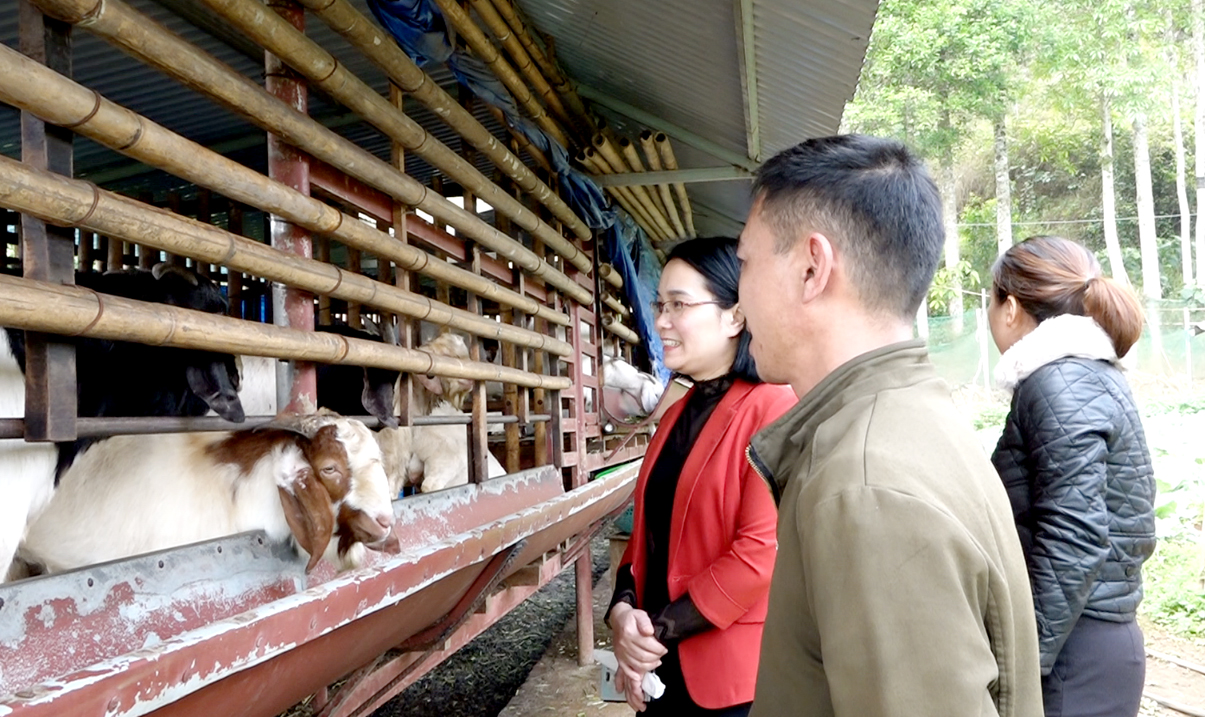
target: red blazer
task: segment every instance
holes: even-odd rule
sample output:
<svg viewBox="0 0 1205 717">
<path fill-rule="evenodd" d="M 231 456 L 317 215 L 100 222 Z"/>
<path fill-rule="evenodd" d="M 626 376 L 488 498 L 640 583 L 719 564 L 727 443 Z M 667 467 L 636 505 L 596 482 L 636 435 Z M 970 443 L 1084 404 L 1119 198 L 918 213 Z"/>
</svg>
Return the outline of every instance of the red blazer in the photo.
<svg viewBox="0 0 1205 717">
<path fill-rule="evenodd" d="M 775 556 L 777 510 L 769 487 L 749 465 L 745 452 L 752 435 L 781 416 L 798 401 L 789 387 L 749 383 L 738 379 L 724 396 L 705 425 L 684 464 L 675 493 L 670 532 L 668 571 L 669 599 L 676 600 L 688 591 L 699 612 L 718 628 L 689 637 L 679 644 L 681 667 L 690 697 L 703 708 L 718 709 L 753 701 L 761 637 Z M 646 454 L 636 485 L 633 533 L 620 565 L 630 564 L 639 601 L 643 599 L 647 564 L 643 497 L 650 472 L 670 432 L 687 402 L 684 398 L 667 410 Z"/>
</svg>

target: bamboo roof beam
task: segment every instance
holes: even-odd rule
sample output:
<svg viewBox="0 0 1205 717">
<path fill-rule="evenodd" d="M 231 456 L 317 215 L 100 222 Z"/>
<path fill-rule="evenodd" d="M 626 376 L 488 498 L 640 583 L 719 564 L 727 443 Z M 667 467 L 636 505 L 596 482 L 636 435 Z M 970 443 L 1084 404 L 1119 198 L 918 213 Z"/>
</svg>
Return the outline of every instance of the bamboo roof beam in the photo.
<svg viewBox="0 0 1205 717">
<path fill-rule="evenodd" d="M 42 282 L 0 274 L 0 326 L 64 335 L 136 342 L 153 345 L 272 357 L 289 360 L 377 367 L 413 373 L 505 382 L 534 388 L 565 389 L 572 387 L 571 378 L 542 375 L 493 364 L 456 359 L 370 340 L 344 337 L 324 332 L 309 332 L 206 313 L 158 303 L 154 304 L 99 293 L 81 287 Z"/>
<path fill-rule="evenodd" d="M 37 6 L 52 17 L 87 29 L 141 60 L 244 117 L 265 130 L 281 136 L 291 144 L 409 206 L 419 208 L 559 290 L 585 306 L 592 303 L 591 292 L 534 254 L 520 243 L 361 148 L 269 95 L 266 91 L 211 56 L 174 35 L 121 0 L 33 0 Z"/>
<path fill-rule="evenodd" d="M 555 120 L 548 114 L 510 64 L 501 56 L 492 42 L 476 24 L 465 9 L 460 6 L 458 0 L 436 0 L 445 18 L 458 34 L 462 36 L 476 55 L 487 64 L 527 113 L 542 129 L 567 148 L 571 146 L 568 136 Z"/>
<path fill-rule="evenodd" d="M 572 116 L 578 123 L 586 135 L 592 135 L 596 130 L 594 122 L 577 92 L 551 57 L 535 42 L 513 4 L 508 0 L 492 0 L 498 12 L 505 20 L 528 53 L 535 61 L 543 74 L 554 86 L 557 92 L 564 100 Z"/>
<path fill-rule="evenodd" d="M 322 236 L 332 237 L 347 245 L 389 260 L 409 271 L 418 272 L 566 327 L 571 322 L 567 315 L 398 240 L 338 210 L 176 134 L 127 109 L 120 106 L 6 46 L 0 45 L 0 100 L 48 121 L 67 128 L 135 159 L 212 190 L 238 202 L 272 213 Z M 110 245 L 119 253 L 121 241 L 113 241 Z"/>
<path fill-rule="evenodd" d="M 688 236 L 687 232 L 672 198 L 668 184 L 657 184 L 657 189 L 663 204 L 667 207 L 668 218 L 676 231 L 682 236 Z M 653 132 L 643 129 L 639 136 L 639 140 L 646 158 L 652 171 L 660 171 L 662 167 L 659 151 L 653 139 Z"/>
<path fill-rule="evenodd" d="M 531 143 L 521 132 L 510 126 L 501 110 L 496 107 L 486 104 L 487 110 L 496 120 L 499 124 L 506 128 L 510 137 L 516 142 L 515 154 L 520 149 L 527 151 L 533 161 L 550 174 L 554 173 L 553 167 L 542 151 Z"/>
<path fill-rule="evenodd" d="M 564 341 L 530 330 L 497 322 L 333 265 L 278 250 L 264 244 L 229 233 L 222 228 L 148 206 L 136 200 L 97 188 L 94 184 L 40 170 L 13 159 L 0 156 L 0 206 L 37 216 L 57 225 L 94 231 L 204 262 L 214 263 L 320 295 L 326 295 L 447 326 L 478 336 L 506 341 L 563 356 L 571 355 L 572 347 Z"/>
<path fill-rule="evenodd" d="M 398 87 L 429 108 L 451 126 L 475 148 L 486 156 L 524 191 L 533 196 L 581 239 L 591 239 L 590 229 L 554 191 L 541 181 L 501 142 L 411 60 L 383 30 L 357 10 L 346 0 L 300 0 L 304 5 L 385 72 Z"/>
<path fill-rule="evenodd" d="M 675 236 L 680 237 L 684 236 L 684 229 L 677 217 L 677 213 L 671 200 L 667 203 L 658 191 L 646 189 L 660 212 L 668 219 Z M 626 138 L 621 138 L 619 143 L 621 154 L 634 173 L 644 174 L 646 170 L 637 152 L 634 144 Z"/>
<path fill-rule="evenodd" d="M 684 183 L 678 182 L 673 185 L 682 208 L 683 222 L 690 238 L 697 236 L 693 221 L 693 215 Z M 674 171 L 679 168 L 668 137 L 663 133 L 659 132 L 654 137 L 654 142 L 658 149 L 665 170 Z"/>
<path fill-rule="evenodd" d="M 667 239 L 675 238 L 673 231 L 664 215 L 659 211 L 646 187 L 640 186 L 628 187 L 638 203 L 642 205 L 660 233 Z M 610 167 L 612 173 L 623 174 L 631 171 L 610 140 L 604 134 L 597 134 L 593 140 L 593 145 L 606 164 Z"/>
<path fill-rule="evenodd" d="M 531 210 L 486 177 L 469 162 L 441 142 L 348 70 L 328 52 L 259 0 L 199 0 L 206 6 L 308 79 L 312 87 L 318 88 L 369 122 L 408 150 L 419 156 L 512 220 L 517 225 L 542 241 L 580 271 L 588 274 L 592 266 L 591 259 Z M 562 204 L 586 238 L 590 237 L 588 227 Z M 472 120 L 471 116 L 462 108 L 463 115 Z M 495 142 L 497 149 L 506 150 Z"/>
<path fill-rule="evenodd" d="M 615 297 L 608 293 L 603 295 L 603 301 L 606 306 L 613 310 L 621 316 L 626 317 L 630 315 L 630 311 Z"/>
<path fill-rule="evenodd" d="M 511 30 L 506 21 L 499 13 L 490 0 L 469 0 L 478 15 L 511 57 L 515 67 L 542 98 L 544 103 L 560 121 L 572 127 L 573 120 L 560 98 L 544 75 L 534 62 L 523 44 Z"/>
<path fill-rule="evenodd" d="M 654 239 L 667 239 L 656 229 L 656 225 L 640 203 L 632 195 L 629 187 L 607 187 L 607 189 L 626 212 Z M 610 168 L 593 148 L 588 148 L 579 155 L 579 159 L 593 174 L 598 175 L 610 173 Z"/>
</svg>

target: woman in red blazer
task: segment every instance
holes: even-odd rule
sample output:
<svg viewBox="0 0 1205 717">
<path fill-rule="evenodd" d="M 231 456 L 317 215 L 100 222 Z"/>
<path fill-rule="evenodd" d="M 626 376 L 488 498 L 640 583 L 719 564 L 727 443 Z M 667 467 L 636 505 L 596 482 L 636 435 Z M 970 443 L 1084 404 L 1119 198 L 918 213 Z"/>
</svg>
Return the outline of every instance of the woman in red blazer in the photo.
<svg viewBox="0 0 1205 717">
<path fill-rule="evenodd" d="M 652 715 L 721 715 L 735 717 L 746 715 L 753 699 L 760 643 L 776 549 L 776 506 L 769 486 L 746 461 L 745 451 L 752 435 L 785 413 L 797 400 L 790 388 L 760 384 L 749 348 L 749 338 L 737 302 L 739 271 L 735 238 L 715 238 L 686 241 L 673 249 L 663 271 L 655 310 L 667 367 L 694 380 L 692 391 L 667 411 L 649 447 L 636 485 L 633 533 L 617 573 L 615 591 L 607 617 L 620 669 L 615 681 L 635 710 Z M 663 697 L 646 704 L 640 686 L 645 673 L 654 670 L 667 687 Z"/>
</svg>

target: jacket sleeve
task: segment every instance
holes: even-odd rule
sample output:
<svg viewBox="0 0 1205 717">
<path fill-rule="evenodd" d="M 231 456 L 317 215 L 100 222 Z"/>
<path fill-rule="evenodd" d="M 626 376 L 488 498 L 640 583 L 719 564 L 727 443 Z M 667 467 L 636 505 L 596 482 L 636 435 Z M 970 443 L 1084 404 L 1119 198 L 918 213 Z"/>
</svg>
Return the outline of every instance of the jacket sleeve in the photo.
<svg viewBox="0 0 1205 717">
<path fill-rule="evenodd" d="M 985 686 L 996 680 L 1000 670 L 980 608 L 988 601 L 988 560 L 964 528 L 946 513 L 917 498 L 889 489 L 859 486 L 830 497 L 811 507 L 800 504 L 794 527 L 800 537 L 802 569 L 806 579 L 806 594 L 793 598 L 810 605 L 819 639 L 819 656 L 835 715 L 866 717 L 908 717 L 914 715 L 967 715 L 984 713 Z"/>
<path fill-rule="evenodd" d="M 765 596 L 770 584 L 777 547 L 777 509 L 768 486 L 744 461 L 742 452 L 741 464 L 740 503 L 736 534 L 729 550 L 722 554 L 705 570 L 692 577 L 687 586 L 687 591 L 699 613 L 715 626 L 722 629 L 729 627 Z"/>
<path fill-rule="evenodd" d="M 1025 439 L 1030 471 L 1032 547 L 1027 558 L 1035 603 L 1043 675 L 1049 673 L 1062 647 L 1083 610 L 1094 583 L 1109 555 L 1109 519 L 1105 498 L 1108 447 L 1106 440 L 1117 404 L 1096 375 L 1077 363 L 1055 364 L 1025 381 L 1018 387 L 1016 407 L 1021 431 Z"/>
</svg>

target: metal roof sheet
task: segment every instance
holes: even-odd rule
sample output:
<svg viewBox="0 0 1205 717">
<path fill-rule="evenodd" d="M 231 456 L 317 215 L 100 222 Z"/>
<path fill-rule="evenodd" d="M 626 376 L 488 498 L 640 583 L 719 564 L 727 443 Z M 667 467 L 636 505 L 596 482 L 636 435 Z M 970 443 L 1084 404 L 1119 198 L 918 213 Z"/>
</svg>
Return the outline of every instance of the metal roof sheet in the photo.
<svg viewBox="0 0 1205 717">
<path fill-rule="evenodd" d="M 750 8 L 761 156 L 767 157 L 806 138 L 836 132 L 845 103 L 853 96 L 878 1 L 872 0 L 517 0 L 529 23 L 554 44 L 558 59 L 572 80 L 633 106 L 743 158 L 748 156 L 746 93 L 742 85 L 740 10 Z M 262 130 L 119 51 L 84 30 L 74 32 L 74 73 L 76 81 L 203 145 L 215 145 L 264 136 Z M 133 7 L 257 82 L 262 82 L 263 64 L 242 41 L 229 44 L 164 8 L 174 0 L 127 0 Z M 700 233 L 737 232 L 749 206 L 748 180 L 688 184 Z M 131 160 L 83 138 L 76 148 L 76 171 L 80 176 L 119 177 L 105 185 L 123 191 L 176 189 L 183 183 L 159 172 L 126 177 Z M 307 18 L 307 34 L 379 93 L 388 91 L 384 75 L 317 18 Z M 375 129 L 361 122 L 338 127 L 337 132 L 383 158 L 389 151 L 389 141 Z M 726 162 L 683 141 L 670 131 L 680 168 L 713 167 Z M 19 113 L 0 104 L 0 152 L 15 157 L 19 152 Z M 441 141 L 456 149 L 460 143 L 453 131 L 420 105 L 407 103 L 407 111 Z M 17 0 L 0 0 L 0 42 L 17 47 Z M 623 135 L 632 136 L 644 127 L 632 118 L 595 106 Z M 317 93 L 311 93 L 311 115 L 333 118 L 348 112 Z M 263 170 L 263 149 L 237 151 L 237 159 Z M 415 157 L 406 168 L 424 182 L 433 170 Z M 429 71 L 442 86 L 454 83 L 445 67 Z M 476 113 L 489 128 L 501 135 L 501 128 L 483 108 Z M 351 1 L 367 15 L 366 0 Z"/>
</svg>

